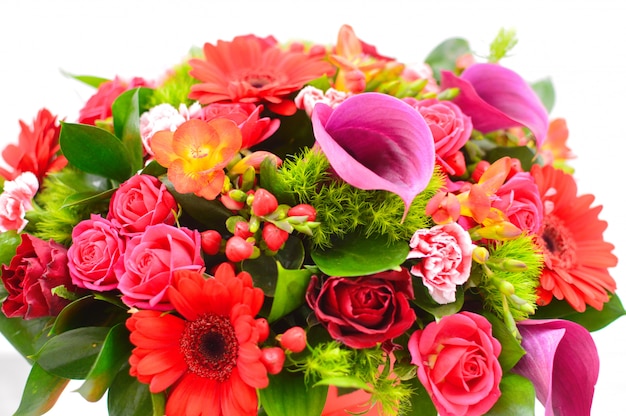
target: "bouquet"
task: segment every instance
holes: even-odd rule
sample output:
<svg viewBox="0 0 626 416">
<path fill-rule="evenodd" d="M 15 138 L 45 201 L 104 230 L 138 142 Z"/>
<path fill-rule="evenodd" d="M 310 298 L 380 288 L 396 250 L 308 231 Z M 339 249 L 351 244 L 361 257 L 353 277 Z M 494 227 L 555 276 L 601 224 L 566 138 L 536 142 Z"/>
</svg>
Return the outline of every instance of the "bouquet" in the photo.
<svg viewBox="0 0 626 416">
<path fill-rule="evenodd" d="M 600 362 L 591 334 L 625 314 L 609 271 L 617 262 L 592 195 L 578 195 L 565 119 L 549 117 L 556 96 L 549 78 L 531 83 L 501 62 L 517 42 L 514 31 L 500 30 L 486 55 L 475 54 L 466 40 L 452 37 L 436 46 L 420 65 L 408 65 L 383 54 L 344 25 L 333 45 L 246 35 L 194 48 L 158 80 L 70 75 L 96 90 L 72 122 L 41 108 L 31 125 L 23 122 L 18 143 L 5 147 L 0 212 L 1 332 L 32 365 L 16 415 L 41 415 L 50 409 L 70 380 L 83 380 L 77 392 L 90 402 L 106 397 L 109 415 L 342 415 L 466 415 L 534 413 L 537 398 L 549 414 L 589 415 Z"/>
</svg>

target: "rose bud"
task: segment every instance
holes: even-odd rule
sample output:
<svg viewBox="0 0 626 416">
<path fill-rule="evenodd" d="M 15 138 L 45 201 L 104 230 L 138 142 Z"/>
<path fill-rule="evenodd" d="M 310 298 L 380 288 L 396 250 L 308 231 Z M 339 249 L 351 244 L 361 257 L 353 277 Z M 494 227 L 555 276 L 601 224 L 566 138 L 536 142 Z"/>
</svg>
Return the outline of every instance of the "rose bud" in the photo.
<svg viewBox="0 0 626 416">
<path fill-rule="evenodd" d="M 252 203 L 251 209 L 253 214 L 260 217 L 265 216 L 270 214 L 276 210 L 278 206 L 278 202 L 275 196 L 268 191 L 262 188 L 258 188 L 254 193 L 254 197 Z"/>
<path fill-rule="evenodd" d="M 212 230 L 207 230 L 200 233 L 201 237 L 201 247 L 203 252 L 209 255 L 216 255 L 219 251 L 221 247 L 222 238 L 219 232 Z"/>
<path fill-rule="evenodd" d="M 308 204 L 299 204 L 294 206 L 289 209 L 287 214 L 289 217 L 298 216 L 307 216 L 307 221 L 315 221 L 316 217 L 316 211 L 314 207 Z"/>
<path fill-rule="evenodd" d="M 270 374 L 275 375 L 281 372 L 282 370 L 285 359 L 285 353 L 281 348 L 277 347 L 262 348 L 261 361 L 267 370 Z"/>
<path fill-rule="evenodd" d="M 253 243 L 247 241 L 241 237 L 237 236 L 233 236 L 227 240 L 225 250 L 225 254 L 229 261 L 234 262 L 239 262 L 245 260 L 249 258 L 253 255 L 254 249 Z"/>
<path fill-rule="evenodd" d="M 306 332 L 303 328 L 299 327 L 290 328 L 282 334 L 277 336 L 277 339 L 282 347 L 287 350 L 297 353 L 303 351 L 306 347 L 307 341 L 307 337 Z"/>
<path fill-rule="evenodd" d="M 276 251 L 280 249 L 288 238 L 290 234 L 271 223 L 265 223 L 262 230 L 262 237 L 266 244 L 268 248 L 272 251 Z"/>
<path fill-rule="evenodd" d="M 490 164 L 489 162 L 485 160 L 480 160 L 476 165 L 473 172 L 472 173 L 471 177 L 474 182 L 478 182 L 485 171 L 489 168 Z"/>
</svg>

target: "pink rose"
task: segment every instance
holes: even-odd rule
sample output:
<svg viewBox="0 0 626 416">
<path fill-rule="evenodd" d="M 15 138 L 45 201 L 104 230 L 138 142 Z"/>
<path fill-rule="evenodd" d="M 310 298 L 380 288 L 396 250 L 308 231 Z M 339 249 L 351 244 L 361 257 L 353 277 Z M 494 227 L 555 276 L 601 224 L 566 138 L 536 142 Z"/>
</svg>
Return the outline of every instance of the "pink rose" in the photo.
<svg viewBox="0 0 626 416">
<path fill-rule="evenodd" d="M 74 290 L 67 266 L 67 257 L 65 247 L 51 240 L 47 242 L 27 234 L 21 234 L 22 241 L 8 266 L 2 264 L 1 271 L 2 281 L 8 293 L 7 297 L 2 304 L 2 311 L 9 318 L 20 317 L 24 319 L 31 319 L 50 316 L 56 316 L 70 301 L 52 294 L 52 288 L 63 285 L 70 290 Z"/>
<path fill-rule="evenodd" d="M 103 82 L 98 89 L 88 100 L 83 108 L 79 112 L 78 123 L 84 124 L 95 125 L 96 120 L 104 120 L 112 116 L 112 104 L 122 93 L 130 89 L 142 86 L 150 86 L 146 80 L 137 77 L 127 81 L 115 76 L 115 79 Z"/>
<path fill-rule="evenodd" d="M 118 289 L 123 293 L 122 300 L 126 305 L 143 309 L 162 310 L 168 310 L 173 309 L 166 294 L 171 283 L 173 272 L 179 270 L 204 271 L 204 263 L 201 253 L 201 237 L 198 231 L 185 228 L 179 228 L 165 224 L 149 225 L 143 233 L 132 237 L 127 243 L 123 258 L 116 268 L 119 278 Z"/>
<path fill-rule="evenodd" d="M 438 321 L 430 323 L 422 330 L 415 331 L 409 339 L 408 348 L 412 358 L 412 363 L 416 365 L 418 378 L 429 394 L 440 416 L 477 416 L 485 414 L 496 402 L 501 394 L 499 386 L 502 376 L 502 369 L 498 361 L 498 357 L 501 351 L 501 344 L 492 335 L 492 327 L 488 320 L 481 315 L 468 312 L 461 312 L 456 314 L 445 316 Z"/>
<path fill-rule="evenodd" d="M 535 234 L 539 231 L 543 221 L 543 205 L 538 188 L 531 174 L 527 172 L 518 172 L 505 182 L 496 192 L 497 199 L 492 202 L 492 207 L 499 209 L 510 219 L 508 220 L 522 230 L 527 230 Z"/>
<path fill-rule="evenodd" d="M 39 183 L 37 177 L 31 172 L 27 171 L 22 173 L 12 181 L 6 181 L 4 184 L 4 190 L 0 196 L 0 232 L 4 232 L 10 230 L 21 232 L 25 227 L 28 222 L 25 218 L 26 212 L 32 209 L 32 200 L 39 188 Z"/>
<path fill-rule="evenodd" d="M 111 199 L 107 218 L 116 226 L 120 228 L 120 235 L 133 235 L 143 232 L 147 226 L 163 223 L 173 225 L 176 221 L 176 215 L 178 211 L 178 205 L 173 195 L 167 190 L 166 186 L 153 176 L 139 174 L 131 177 L 116 190 Z"/>
<path fill-rule="evenodd" d="M 410 271 L 414 275 L 422 278 L 422 281 L 435 301 L 440 304 L 454 303 L 457 285 L 462 285 L 468 280 L 471 269 L 473 245 L 470 235 L 456 222 L 443 225 L 438 225 L 428 229 L 420 229 L 415 232 L 410 241 L 411 250 L 406 259 L 421 259 L 419 263 L 412 266 Z"/>
<path fill-rule="evenodd" d="M 388 271 L 356 278 L 342 277 L 328 277 L 321 286 L 321 290 L 317 288 L 319 280 L 315 275 L 311 280 L 306 296 L 308 304 L 314 311 L 319 321 L 325 326 L 332 337 L 352 348 L 369 348 L 399 336 L 411 327 L 416 317 L 409 304 L 409 300 L 414 298 L 410 275 L 405 268 L 400 271 Z"/>
<path fill-rule="evenodd" d="M 116 227 L 109 221 L 97 215 L 92 214 L 90 220 L 84 220 L 77 224 L 72 231 L 72 243 L 67 252 L 69 272 L 74 284 L 79 287 L 101 292 L 116 289 L 118 281 L 114 268 L 124 251 L 124 241 L 119 235 Z"/>
<path fill-rule="evenodd" d="M 431 131 L 435 142 L 435 150 L 438 162 L 451 174 L 458 174 L 446 160 L 452 160 L 455 155 L 465 144 L 469 139 L 473 128 L 471 118 L 464 114 L 457 105 L 449 101 L 440 101 L 436 99 L 430 99 L 419 101 L 410 97 L 403 100 L 412 106 L 423 116 Z"/>
</svg>

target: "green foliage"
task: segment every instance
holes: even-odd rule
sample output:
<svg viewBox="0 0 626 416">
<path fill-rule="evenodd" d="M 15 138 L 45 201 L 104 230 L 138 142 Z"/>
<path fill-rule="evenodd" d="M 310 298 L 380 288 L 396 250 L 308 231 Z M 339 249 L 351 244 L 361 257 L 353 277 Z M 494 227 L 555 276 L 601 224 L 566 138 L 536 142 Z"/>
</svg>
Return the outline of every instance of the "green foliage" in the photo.
<svg viewBox="0 0 626 416">
<path fill-rule="evenodd" d="M 556 99 L 556 93 L 551 78 L 545 78 L 531 84 L 532 88 L 539 97 L 549 114 L 554 107 Z"/>
<path fill-rule="evenodd" d="M 426 189 L 415 198 L 403 223 L 404 204 L 398 195 L 385 191 L 374 191 L 358 189 L 340 180 L 335 180 L 329 172 L 330 165 L 327 159 L 322 153 L 308 149 L 299 155 L 285 161 L 275 178 L 279 183 L 274 186 L 280 189 L 290 191 L 300 203 L 311 204 L 317 211 L 317 220 L 322 224 L 313 231 L 312 242 L 317 247 L 332 247 L 331 238 L 340 239 L 353 232 L 360 231 L 365 237 L 385 235 L 390 243 L 398 241 L 408 241 L 417 229 L 426 228 L 432 225 L 430 217 L 425 214 L 426 204 L 442 186 L 444 182 L 443 176 L 439 170 L 435 171 Z"/>
<path fill-rule="evenodd" d="M 516 35 L 516 31 L 512 29 L 507 30 L 501 27 L 496 37 L 490 45 L 490 54 L 488 60 L 489 62 L 494 63 L 498 62 L 502 59 L 507 56 L 510 51 L 514 48 L 518 41 Z"/>
<path fill-rule="evenodd" d="M 324 407 L 328 389 L 324 386 L 313 387 L 307 384 L 302 373 L 294 373 L 284 370 L 276 375 L 268 375 L 270 382 L 268 387 L 259 390 L 259 394 L 260 402 L 265 412 L 269 416 L 280 416 L 292 414 L 300 416 L 316 416 L 320 415 Z"/>
<path fill-rule="evenodd" d="M 52 408 L 69 382 L 69 379 L 64 378 L 48 373 L 39 364 L 34 364 L 27 380 L 18 410 L 12 416 L 39 416 L 45 413 Z"/>
<path fill-rule="evenodd" d="M 70 245 L 73 227 L 82 220 L 89 218 L 91 214 L 105 213 L 108 206 L 108 183 L 104 178 L 93 176 L 71 168 L 67 168 L 61 171 L 48 174 L 44 180 L 42 190 L 36 195 L 34 209 L 28 212 L 26 217 L 29 221 L 25 231 L 46 241 L 52 239 L 61 244 Z"/>
<path fill-rule="evenodd" d="M 189 106 L 194 102 L 188 98 L 188 96 L 191 86 L 199 82 L 188 74 L 191 68 L 188 62 L 186 61 L 171 69 L 168 73 L 168 77 L 154 90 L 149 102 L 149 108 L 163 103 L 167 103 L 178 109 L 181 103 Z"/>
<path fill-rule="evenodd" d="M 438 81 L 440 80 L 441 72 L 443 70 L 455 71 L 457 59 L 463 55 L 471 53 L 469 43 L 464 38 L 451 38 L 442 42 L 433 49 L 426 58 L 425 61 L 432 69 L 434 78 Z"/>
</svg>

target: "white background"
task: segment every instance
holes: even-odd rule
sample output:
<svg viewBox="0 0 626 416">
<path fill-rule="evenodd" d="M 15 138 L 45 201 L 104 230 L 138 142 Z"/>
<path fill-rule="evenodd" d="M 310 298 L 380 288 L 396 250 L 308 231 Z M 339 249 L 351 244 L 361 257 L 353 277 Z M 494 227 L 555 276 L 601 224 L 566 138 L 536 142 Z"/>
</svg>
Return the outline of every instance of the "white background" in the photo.
<svg viewBox="0 0 626 416">
<path fill-rule="evenodd" d="M 156 78 L 182 58 L 191 46 L 250 33 L 262 36 L 273 35 L 280 41 L 306 39 L 326 44 L 335 43 L 338 28 L 344 23 L 352 25 L 360 39 L 377 46 L 379 52 L 409 63 L 421 62 L 435 45 L 449 37 L 465 37 L 479 54 L 487 55 L 489 44 L 500 28 L 516 29 L 520 40 L 511 57 L 501 62 L 531 82 L 550 75 L 557 89 L 557 104 L 551 116 L 566 117 L 570 130 L 570 146 L 579 157 L 574 163 L 580 192 L 595 194 L 597 203 L 605 206 L 600 217 L 610 222 L 605 238 L 616 245 L 615 253 L 622 261 L 613 271 L 621 297 L 626 301 L 626 279 L 624 265 L 626 253 L 622 176 L 624 161 L 626 74 L 626 6 L 618 0 L 570 1 L 441 0 L 435 1 L 347 0 L 289 1 L 170 1 L 154 0 L 62 1 L 2 0 L 0 7 L 0 139 L 1 145 L 18 140 L 18 118 L 30 124 L 39 109 L 44 106 L 68 121 L 75 121 L 80 107 L 93 91 L 61 75 L 61 70 L 84 75 Z M 622 318 L 594 335 L 602 361 L 592 414 L 598 416 L 623 414 L 623 395 L 626 390 L 626 318 Z M 9 415 L 16 409 L 29 368 L 4 339 L 0 339 L 0 416 Z M 72 384 L 49 415 L 106 415 L 104 402 L 89 404 L 71 390 L 78 385 Z"/>
</svg>

